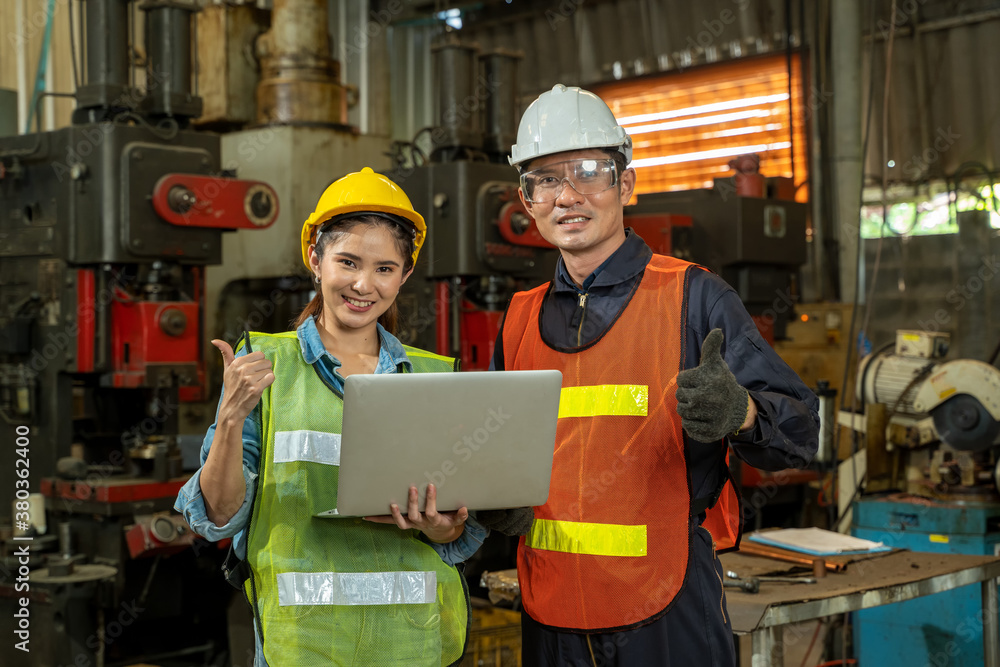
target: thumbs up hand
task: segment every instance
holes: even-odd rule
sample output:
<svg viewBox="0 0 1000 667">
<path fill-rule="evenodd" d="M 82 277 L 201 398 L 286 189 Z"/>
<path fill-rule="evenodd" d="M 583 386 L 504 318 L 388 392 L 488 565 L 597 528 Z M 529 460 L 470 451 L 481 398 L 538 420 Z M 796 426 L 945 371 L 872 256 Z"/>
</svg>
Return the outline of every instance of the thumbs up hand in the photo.
<svg viewBox="0 0 1000 667">
<path fill-rule="evenodd" d="M 695 368 L 682 371 L 678 374 L 676 396 L 678 402 L 677 411 L 682 420 L 682 426 L 689 436 L 698 442 L 714 442 L 747 427 L 747 422 L 753 425 L 756 415 L 756 409 L 746 389 L 739 384 L 719 352 L 725 336 L 721 329 L 713 329 L 703 341 L 700 365 Z"/>
<path fill-rule="evenodd" d="M 275 378 L 271 361 L 259 350 L 236 359 L 232 348 L 227 342 L 217 339 L 210 342 L 222 353 L 224 365 L 224 396 L 219 409 L 218 422 L 229 420 L 241 424 L 252 411 L 259 401 L 264 389 L 272 384 Z"/>
</svg>

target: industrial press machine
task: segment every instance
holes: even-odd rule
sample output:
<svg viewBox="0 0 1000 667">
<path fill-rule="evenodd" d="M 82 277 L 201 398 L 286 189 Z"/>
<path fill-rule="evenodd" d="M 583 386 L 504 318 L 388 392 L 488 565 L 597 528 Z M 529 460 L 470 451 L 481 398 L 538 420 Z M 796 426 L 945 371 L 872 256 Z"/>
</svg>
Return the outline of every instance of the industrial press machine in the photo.
<svg viewBox="0 0 1000 667">
<path fill-rule="evenodd" d="M 12 617 L 22 595 L 30 601 L 31 652 L 17 651 L 7 641 L 0 650 L 0 663 L 11 665 L 99 664 L 117 655 L 156 655 L 211 638 L 227 596 L 184 597 L 183 592 L 218 587 L 216 547 L 190 548 L 195 537 L 178 515 L 166 516 L 183 481 L 177 444 L 178 422 L 187 405 L 204 399 L 205 268 L 221 262 L 222 236 L 236 229 L 264 229 L 279 214 L 276 192 L 264 182 L 241 180 L 222 168 L 219 136 L 190 129 L 190 120 L 201 112 L 201 101 L 192 85 L 192 2 L 146 0 L 139 6 L 145 21 L 145 89 L 132 85 L 132 0 L 82 0 L 85 23 L 84 73 L 70 127 L 0 139 L 0 440 L 25 446 L 4 448 L 0 457 L 0 525 L 0 613 Z M 29 588 L 15 582 L 28 546 Z M 186 637 L 154 631 L 166 619 Z M 161 558 L 184 550 L 182 558 Z"/>
</svg>

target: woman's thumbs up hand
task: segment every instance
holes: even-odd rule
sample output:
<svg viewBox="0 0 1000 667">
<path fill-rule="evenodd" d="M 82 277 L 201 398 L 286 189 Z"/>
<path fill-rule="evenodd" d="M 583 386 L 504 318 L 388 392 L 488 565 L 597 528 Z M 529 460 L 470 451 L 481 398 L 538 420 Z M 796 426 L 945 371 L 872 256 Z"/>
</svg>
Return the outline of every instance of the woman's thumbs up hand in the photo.
<svg viewBox="0 0 1000 667">
<path fill-rule="evenodd" d="M 265 388 L 271 385 L 275 378 L 271 361 L 259 350 L 237 358 L 231 346 L 223 340 L 215 339 L 210 342 L 222 353 L 224 368 L 224 386 L 223 399 L 219 409 L 218 422 L 225 420 L 240 424 L 250 414 L 259 401 Z"/>
</svg>

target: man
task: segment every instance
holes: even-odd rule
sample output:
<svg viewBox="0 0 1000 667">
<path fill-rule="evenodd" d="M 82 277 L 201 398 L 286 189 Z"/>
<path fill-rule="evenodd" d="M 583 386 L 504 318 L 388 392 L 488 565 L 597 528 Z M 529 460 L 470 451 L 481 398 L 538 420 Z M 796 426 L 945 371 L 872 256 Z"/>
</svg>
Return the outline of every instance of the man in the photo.
<svg viewBox="0 0 1000 667">
<path fill-rule="evenodd" d="M 523 663 L 525 667 L 583 665 L 653 666 L 736 665 L 717 548 L 732 548 L 739 542 L 740 512 L 727 467 L 728 446 L 747 463 L 769 471 L 807 464 L 816 450 L 818 428 L 817 399 L 761 337 L 734 290 L 715 274 L 687 262 L 657 255 L 623 223 L 623 208 L 632 196 L 637 174 L 630 168 L 631 140 L 602 100 L 588 91 L 557 85 L 534 101 L 523 114 L 510 161 L 520 172 L 520 197 L 541 234 L 561 251 L 554 281 L 511 299 L 496 345 L 493 366 L 499 370 L 555 368 L 563 372 L 563 389 L 550 495 L 546 505 L 534 508 L 534 521 L 519 545 L 518 568 L 523 604 Z"/>
</svg>

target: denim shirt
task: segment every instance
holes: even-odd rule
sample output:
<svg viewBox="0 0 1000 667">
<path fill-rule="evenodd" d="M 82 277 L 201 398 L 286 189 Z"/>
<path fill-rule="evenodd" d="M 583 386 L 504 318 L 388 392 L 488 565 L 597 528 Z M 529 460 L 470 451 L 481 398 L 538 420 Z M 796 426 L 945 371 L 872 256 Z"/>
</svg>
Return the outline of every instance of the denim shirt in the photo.
<svg viewBox="0 0 1000 667">
<path fill-rule="evenodd" d="M 232 536 L 237 556 L 245 558 L 247 537 L 245 528 L 249 520 L 259 467 L 262 439 L 260 427 L 260 403 L 244 422 L 242 434 L 243 448 L 243 472 L 246 483 L 246 495 L 240 508 L 226 525 L 219 527 L 209 520 L 200 484 L 201 469 L 195 472 L 179 492 L 174 508 L 182 514 L 194 532 L 213 542 Z M 324 383 L 342 395 L 344 387 L 344 379 L 340 374 L 341 362 L 327 351 L 321 340 L 313 318 L 308 318 L 296 331 L 304 360 L 314 366 Z M 470 516 L 461 535 L 453 542 L 442 544 L 432 542 L 421 532 L 418 537 L 429 544 L 448 565 L 455 565 L 470 558 L 479 548 L 489 532 Z M 380 342 L 379 358 L 375 373 L 393 373 L 412 370 L 411 364 L 401 343 L 381 326 L 377 325 Z M 218 415 L 217 409 L 216 422 L 208 429 L 201 448 L 200 461 L 204 465 L 214 436 Z M 244 347 L 235 356 L 242 356 L 247 353 Z"/>
</svg>

